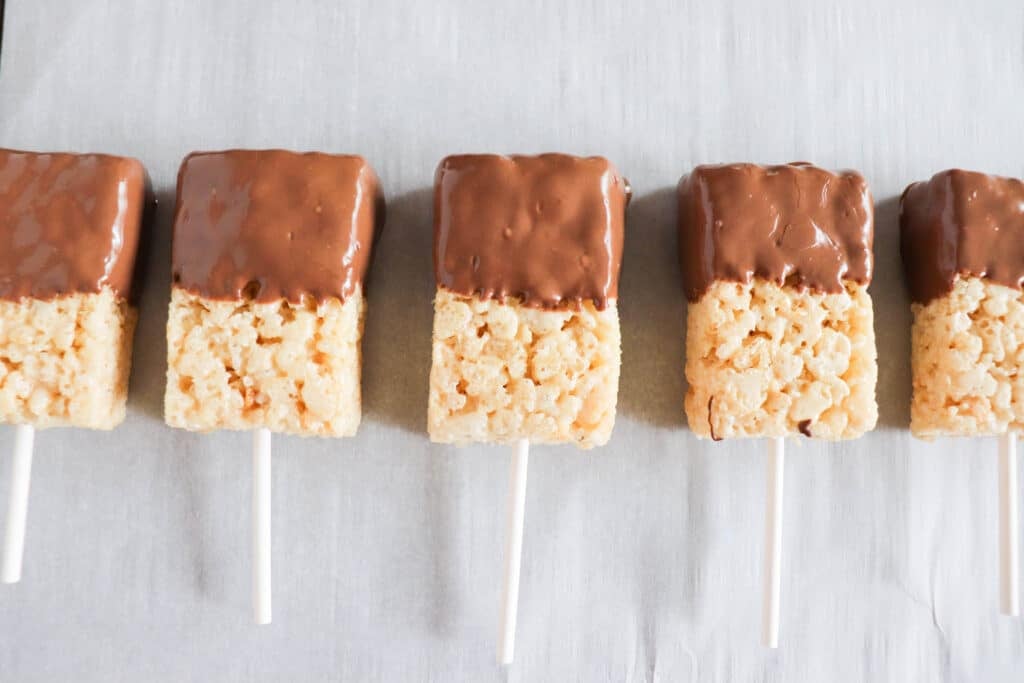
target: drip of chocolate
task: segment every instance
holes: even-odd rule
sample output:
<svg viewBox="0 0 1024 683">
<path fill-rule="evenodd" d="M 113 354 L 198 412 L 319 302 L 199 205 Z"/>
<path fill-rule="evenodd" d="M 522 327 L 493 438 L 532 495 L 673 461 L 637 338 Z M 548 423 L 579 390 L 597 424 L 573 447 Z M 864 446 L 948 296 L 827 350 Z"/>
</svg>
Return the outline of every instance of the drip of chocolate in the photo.
<svg viewBox="0 0 1024 683">
<path fill-rule="evenodd" d="M 47 300 L 66 295 L 96 293 L 107 286 L 119 297 L 134 300 L 133 273 L 147 200 L 148 179 L 142 164 L 134 159 L 95 154 L 35 153 L 0 149 L 0 300 L 31 298 Z"/>
<path fill-rule="evenodd" d="M 937 173 L 928 181 L 911 184 L 903 193 L 900 203 L 901 253 L 912 301 L 923 304 L 951 293 L 957 276 L 973 276 L 1020 290 L 1024 281 L 1024 181 L 954 169 Z"/>
<path fill-rule="evenodd" d="M 864 177 L 853 171 L 833 173 L 803 162 L 776 166 L 745 164 L 699 166 L 681 180 L 678 188 L 680 248 L 686 295 L 690 301 L 698 301 L 715 281 L 748 283 L 755 277 L 822 293 L 842 293 L 846 281 L 867 285 L 872 276 L 873 202 Z"/>
<path fill-rule="evenodd" d="M 537 156 L 468 155 L 450 156 L 440 163 L 435 176 L 434 223 L 434 258 L 437 285 L 456 293 L 488 299 L 518 298 L 531 307 L 550 309 L 577 307 L 588 300 L 601 310 L 616 298 L 622 257 L 625 208 L 631 195 L 628 184 L 605 158 L 544 154 Z"/>
<path fill-rule="evenodd" d="M 252 300 L 263 303 L 285 300 L 299 304 L 307 297 L 320 302 L 329 298 L 346 299 L 365 281 L 377 226 L 384 212 L 379 180 L 366 161 L 358 156 L 299 153 L 278 150 L 256 151 L 234 150 L 221 152 L 194 153 L 185 158 L 179 173 L 172 253 L 173 284 L 192 293 L 215 300 Z"/>
</svg>

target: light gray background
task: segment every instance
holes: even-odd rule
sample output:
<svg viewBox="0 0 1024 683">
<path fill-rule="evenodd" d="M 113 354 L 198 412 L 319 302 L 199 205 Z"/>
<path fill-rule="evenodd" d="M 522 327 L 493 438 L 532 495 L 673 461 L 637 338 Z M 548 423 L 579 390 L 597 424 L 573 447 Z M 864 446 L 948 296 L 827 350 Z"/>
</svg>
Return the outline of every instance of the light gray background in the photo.
<svg viewBox="0 0 1024 683">
<path fill-rule="evenodd" d="M 0 146 L 43 150 L 101 151 L 139 156 L 149 168 L 161 203 L 137 341 L 128 422 L 111 434 L 55 430 L 38 434 L 23 583 L 0 589 L 0 681 L 68 680 L 635 681 L 1011 681 L 1024 677 L 1024 624 L 997 615 L 996 445 L 990 440 L 920 443 L 908 436 L 908 308 L 898 264 L 895 199 L 906 184 L 953 165 L 1015 175 L 1024 174 L 1024 11 L 1018 2 L 785 3 L 635 2 L 472 2 L 185 2 L 9 0 L 0 76 Z M 365 418 L 357 439 L 341 440 L 274 439 L 274 624 L 260 629 L 250 624 L 250 441 L 246 434 L 191 435 L 161 422 L 170 224 L 176 166 L 187 151 L 266 146 L 362 153 L 378 168 L 391 206 L 374 265 L 364 348 Z M 430 183 L 442 155 L 465 151 L 551 151 L 606 154 L 628 175 L 634 187 L 621 292 L 623 367 L 618 423 L 610 446 L 585 455 L 570 448 L 535 448 L 530 470 L 517 659 L 507 675 L 493 663 L 508 459 L 503 449 L 432 447 L 424 435 L 432 296 Z M 775 653 L 759 647 L 764 457 L 758 442 L 700 443 L 687 430 L 681 409 L 684 308 L 675 256 L 673 184 L 697 162 L 803 160 L 864 171 L 877 199 L 876 325 L 880 359 L 880 430 L 859 441 L 840 445 L 794 442 L 786 465 L 782 647 Z M 6 501 L 12 429 L 0 429 L 0 491 Z"/>
</svg>

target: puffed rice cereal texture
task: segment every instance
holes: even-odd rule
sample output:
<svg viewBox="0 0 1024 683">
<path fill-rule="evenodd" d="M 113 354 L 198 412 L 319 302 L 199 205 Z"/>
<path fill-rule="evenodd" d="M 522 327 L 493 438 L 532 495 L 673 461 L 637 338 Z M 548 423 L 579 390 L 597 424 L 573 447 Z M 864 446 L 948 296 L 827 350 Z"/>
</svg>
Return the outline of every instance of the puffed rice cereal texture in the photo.
<svg viewBox="0 0 1024 683">
<path fill-rule="evenodd" d="M 615 418 L 621 353 L 618 315 L 614 300 L 603 311 L 586 302 L 577 310 L 541 310 L 522 305 L 519 300 L 491 301 L 459 295 L 440 288 L 436 294 L 428 411 L 428 432 L 433 442 L 463 444 L 472 442 L 509 443 L 525 438 L 534 443 L 571 443 L 585 449 L 605 444 L 611 435 Z"/>
<path fill-rule="evenodd" d="M 689 384 L 684 407 L 692 431 L 700 437 L 719 439 L 743 437 L 779 437 L 799 434 L 829 440 L 856 438 L 874 427 L 877 420 L 876 386 L 877 365 L 872 306 L 866 287 L 848 281 L 842 293 L 823 293 L 782 286 L 756 277 L 749 283 L 717 282 L 688 309 L 686 375 Z"/>
<path fill-rule="evenodd" d="M 109 288 L 103 288 L 97 293 L 67 295 L 48 300 L 27 298 L 16 301 L 0 301 L 0 422 L 31 425 L 37 428 L 71 426 L 108 430 L 123 422 L 125 415 L 133 336 L 138 312 Z"/>
<path fill-rule="evenodd" d="M 169 425 L 194 431 L 263 429 L 306 436 L 354 436 L 361 418 L 360 349 L 365 306 L 363 294 L 358 290 L 343 302 L 334 298 L 319 302 L 311 299 L 301 306 L 284 300 L 268 303 L 211 300 L 174 287 L 167 330 L 168 368 L 164 416 Z"/>
<path fill-rule="evenodd" d="M 991 435 L 1024 429 L 1024 319 L 1024 294 L 1021 290 L 992 283 L 977 277 L 959 277 L 948 295 L 924 304 L 913 304 L 912 351 L 913 396 L 911 406 L 911 432 L 922 439 L 950 435 Z"/>
</svg>

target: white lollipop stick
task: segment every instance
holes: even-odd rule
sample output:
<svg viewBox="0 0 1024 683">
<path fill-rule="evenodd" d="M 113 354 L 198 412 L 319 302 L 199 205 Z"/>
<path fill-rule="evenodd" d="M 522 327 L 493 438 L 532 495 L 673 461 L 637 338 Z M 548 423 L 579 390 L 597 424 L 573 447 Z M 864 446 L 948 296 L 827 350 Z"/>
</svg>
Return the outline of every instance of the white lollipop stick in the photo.
<svg viewBox="0 0 1024 683">
<path fill-rule="evenodd" d="M 10 491 L 5 533 L 3 563 L 0 579 L 4 583 L 17 583 L 21 578 L 32 460 L 34 436 L 34 427 L 27 425 L 20 425 L 16 428 L 14 453 L 12 462 Z"/>
<path fill-rule="evenodd" d="M 1019 555 L 1017 466 L 1016 449 L 1016 433 L 1009 432 L 999 437 L 999 514 L 1001 611 L 1010 616 L 1019 616 Z"/>
<path fill-rule="evenodd" d="M 271 434 L 268 429 L 263 428 L 255 430 L 253 445 L 253 592 L 254 618 L 256 624 L 269 624 L 272 618 L 271 587 Z"/>
<path fill-rule="evenodd" d="M 772 438 L 769 446 L 767 480 L 764 583 L 762 625 L 762 641 L 764 646 L 771 648 L 778 648 L 780 601 L 783 517 L 783 483 L 785 450 L 783 437 Z"/>
<path fill-rule="evenodd" d="M 500 616 L 497 658 L 499 664 L 507 665 L 512 663 L 514 654 L 522 550 L 528 458 L 529 454 L 529 441 L 524 439 L 517 442 L 512 459 L 510 474 L 505 551 L 505 566 Z"/>
</svg>

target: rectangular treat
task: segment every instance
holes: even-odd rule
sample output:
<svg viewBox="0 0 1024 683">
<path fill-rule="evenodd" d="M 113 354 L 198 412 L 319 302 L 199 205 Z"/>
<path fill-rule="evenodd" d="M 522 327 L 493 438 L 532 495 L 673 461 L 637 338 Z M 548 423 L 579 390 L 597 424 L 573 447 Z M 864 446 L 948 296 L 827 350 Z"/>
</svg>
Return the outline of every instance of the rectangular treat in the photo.
<svg viewBox="0 0 1024 683">
<path fill-rule="evenodd" d="M 573 443 L 585 449 L 608 442 L 614 424 L 620 364 L 620 336 L 616 300 L 622 254 L 624 214 L 629 195 L 628 184 L 605 158 L 548 154 L 536 156 L 462 155 L 445 158 L 437 169 L 435 189 L 435 272 L 437 281 L 427 426 L 432 441 L 444 443 L 510 443 L 524 438 L 534 443 Z"/>
<path fill-rule="evenodd" d="M 799 434 L 830 440 L 854 438 L 873 428 L 878 418 L 875 394 L 877 367 L 872 306 L 867 290 L 872 271 L 873 206 L 865 180 L 853 171 L 834 173 L 803 163 L 774 166 L 735 164 L 698 167 L 679 183 L 679 222 L 681 258 L 688 302 L 685 409 L 692 432 L 705 438 L 775 437 Z"/>
<path fill-rule="evenodd" d="M 133 159 L 96 154 L 34 153 L 0 149 L 0 422 L 31 425 L 35 427 L 72 426 L 110 430 L 125 418 L 133 334 L 137 318 L 133 277 L 147 200 L 147 177 L 142 164 Z"/>
<path fill-rule="evenodd" d="M 938 173 L 929 181 L 912 184 L 905 190 L 900 203 L 901 253 L 913 303 L 911 432 L 924 439 L 944 435 L 991 435 L 1024 429 L 1024 298 L 1021 287 L 1024 276 L 1024 183 L 1019 180 L 954 169 Z"/>
<path fill-rule="evenodd" d="M 168 325 L 168 372 L 164 415 L 169 425 L 196 431 L 266 428 L 276 432 L 322 436 L 354 436 L 361 418 L 360 349 L 365 305 L 363 288 L 378 224 L 383 218 L 382 196 L 376 175 L 362 157 L 313 153 L 237 150 L 192 154 L 184 160 L 179 173 L 172 253 L 173 286 Z"/>
</svg>

